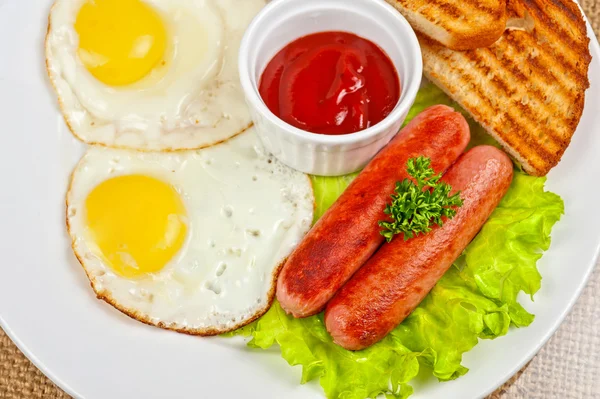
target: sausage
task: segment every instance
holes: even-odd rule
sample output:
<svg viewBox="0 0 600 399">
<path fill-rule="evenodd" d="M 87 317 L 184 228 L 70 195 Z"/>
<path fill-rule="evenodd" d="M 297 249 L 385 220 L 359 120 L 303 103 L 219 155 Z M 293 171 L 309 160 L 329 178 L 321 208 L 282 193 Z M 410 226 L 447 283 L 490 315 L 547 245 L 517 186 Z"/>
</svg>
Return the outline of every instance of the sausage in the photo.
<svg viewBox="0 0 600 399">
<path fill-rule="evenodd" d="M 470 139 L 469 127 L 463 116 L 448 106 L 438 105 L 426 109 L 411 121 L 363 170 L 309 232 L 291 255 L 283 267 L 277 283 L 277 298 L 284 310 L 296 317 L 307 317 L 320 312 L 335 293 L 376 250 L 383 242 L 378 221 L 387 218 L 383 211 L 395 188 L 395 183 L 408 177 L 406 165 L 409 158 L 423 155 L 431 158 L 432 166 L 436 172 L 445 171 L 465 149 Z"/>
<path fill-rule="evenodd" d="M 325 313 L 325 325 L 336 343 L 349 350 L 363 349 L 381 340 L 413 311 L 455 261 L 478 232 L 507 191 L 512 181 L 513 165 L 507 155 L 497 148 L 489 146 L 478 146 L 465 153 L 447 172 L 441 179 L 451 185 L 454 192 L 460 191 L 463 203 L 452 220 L 446 220 L 442 227 L 436 226 L 428 233 L 406 241 L 399 236 L 382 246 L 376 253 L 347 283 L 328 304 Z"/>
</svg>

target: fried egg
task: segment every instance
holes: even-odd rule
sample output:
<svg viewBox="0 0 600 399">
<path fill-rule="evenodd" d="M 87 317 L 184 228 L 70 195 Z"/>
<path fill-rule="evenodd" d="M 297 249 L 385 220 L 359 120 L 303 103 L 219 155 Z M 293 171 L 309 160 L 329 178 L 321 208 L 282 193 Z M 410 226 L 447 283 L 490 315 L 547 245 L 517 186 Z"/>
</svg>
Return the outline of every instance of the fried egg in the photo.
<svg viewBox="0 0 600 399">
<path fill-rule="evenodd" d="M 191 334 L 210 335 L 233 330 L 261 316 L 272 303 L 276 278 L 283 262 L 310 228 L 313 215 L 314 198 L 309 177 L 264 154 L 253 128 L 226 142 L 206 149 L 174 153 L 144 152 L 98 147 L 89 148 L 74 170 L 67 196 L 67 225 L 74 251 L 85 271 L 97 296 L 132 317 L 149 324 Z"/>
<path fill-rule="evenodd" d="M 154 151 L 161 150 L 197 149 L 221 142 L 245 130 L 252 123 L 237 73 L 237 53 L 244 30 L 254 16 L 265 5 L 265 0 L 56 0 L 50 14 L 46 46 L 46 57 L 48 73 L 57 93 L 61 110 L 72 132 L 86 143 L 115 147 Z"/>
</svg>

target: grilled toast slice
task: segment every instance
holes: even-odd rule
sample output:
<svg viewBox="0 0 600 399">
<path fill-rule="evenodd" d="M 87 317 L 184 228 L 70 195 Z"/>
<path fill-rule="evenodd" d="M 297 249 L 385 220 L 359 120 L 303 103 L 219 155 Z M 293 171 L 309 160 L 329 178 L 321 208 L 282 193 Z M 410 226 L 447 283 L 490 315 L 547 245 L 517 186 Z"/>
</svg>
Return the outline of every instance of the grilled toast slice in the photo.
<svg viewBox="0 0 600 399">
<path fill-rule="evenodd" d="M 505 30 L 506 18 L 506 0 L 386 0 L 403 14 L 414 29 L 445 46 L 457 50 L 465 50 L 489 46 L 499 38 Z"/>
<path fill-rule="evenodd" d="M 508 16 L 514 22 L 522 22 L 519 29 L 507 30 L 493 46 L 463 52 L 450 50 L 424 37 L 420 38 L 424 61 L 424 74 L 468 111 L 521 165 L 528 174 L 539 176 L 546 175 L 560 160 L 571 140 L 583 111 L 586 90 L 589 86 L 588 69 L 591 60 L 586 25 L 580 10 L 576 3 L 571 0 L 508 0 Z"/>
</svg>

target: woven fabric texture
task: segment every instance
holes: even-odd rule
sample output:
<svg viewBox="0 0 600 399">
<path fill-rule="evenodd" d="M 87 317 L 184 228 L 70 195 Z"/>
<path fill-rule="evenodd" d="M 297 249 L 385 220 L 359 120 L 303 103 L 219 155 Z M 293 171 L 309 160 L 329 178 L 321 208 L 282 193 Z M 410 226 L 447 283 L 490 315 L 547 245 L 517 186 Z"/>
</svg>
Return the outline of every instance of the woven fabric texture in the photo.
<svg viewBox="0 0 600 399">
<path fill-rule="evenodd" d="M 600 298 L 594 294 L 600 292 L 600 267 L 597 267 L 586 289 L 570 314 L 557 332 L 535 358 L 522 370 L 487 399 L 577 399 L 600 398 Z M 16 347 L 0 328 L 0 399 L 19 399 L 24 398 L 63 399 L 70 398 L 42 374 Z M 581 4 L 597 35 L 600 39 L 600 0 L 580 0 Z"/>
</svg>

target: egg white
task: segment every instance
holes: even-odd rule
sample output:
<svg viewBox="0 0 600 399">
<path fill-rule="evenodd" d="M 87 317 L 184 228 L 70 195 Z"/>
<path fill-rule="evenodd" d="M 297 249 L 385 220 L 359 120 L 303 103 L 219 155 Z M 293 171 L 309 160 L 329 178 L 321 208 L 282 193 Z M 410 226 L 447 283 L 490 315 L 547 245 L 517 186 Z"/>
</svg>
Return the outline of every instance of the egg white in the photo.
<svg viewBox="0 0 600 399">
<path fill-rule="evenodd" d="M 85 0 L 56 0 L 50 14 L 46 46 L 47 69 L 58 96 L 61 109 L 67 123 L 74 134 L 85 143 L 143 150 L 173 150 L 202 148 L 221 142 L 245 130 L 252 122 L 246 105 L 237 70 L 237 55 L 240 42 L 246 27 L 254 16 L 265 5 L 265 0 L 146 0 L 161 16 L 166 24 L 169 46 L 164 73 L 152 72 L 139 82 L 123 87 L 111 87 L 99 81 L 87 70 L 77 54 L 79 39 L 74 26 L 78 12 Z"/>
<path fill-rule="evenodd" d="M 67 197 L 67 224 L 74 252 L 85 270 L 96 295 L 128 315 L 146 323 L 190 334 L 209 335 L 230 331 L 250 322 L 266 312 L 273 300 L 275 283 L 281 265 L 309 229 L 313 218 L 314 201 L 311 183 L 307 175 L 291 169 L 263 153 L 254 130 L 250 129 L 232 140 L 203 150 L 174 153 L 152 153 L 95 147 L 89 149 L 74 171 Z M 119 276 L 105 263 L 86 230 L 85 215 L 85 200 L 94 187 L 113 176 L 141 174 L 160 179 L 171 184 L 181 196 L 187 209 L 188 236 L 182 249 L 161 271 L 132 279 Z"/>
</svg>

